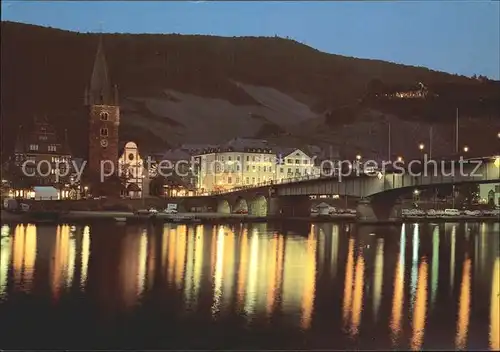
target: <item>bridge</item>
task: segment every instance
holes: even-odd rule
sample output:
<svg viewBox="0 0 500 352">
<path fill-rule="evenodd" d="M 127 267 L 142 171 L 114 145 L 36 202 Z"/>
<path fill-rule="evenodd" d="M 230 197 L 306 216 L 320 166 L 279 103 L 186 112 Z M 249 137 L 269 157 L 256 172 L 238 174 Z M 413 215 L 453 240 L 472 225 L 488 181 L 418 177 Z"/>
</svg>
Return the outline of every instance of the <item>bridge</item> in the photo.
<svg viewBox="0 0 500 352">
<path fill-rule="evenodd" d="M 448 185 L 459 185 L 465 183 L 500 183 L 500 157 L 487 157 L 460 161 L 439 161 L 431 160 L 424 164 L 420 163 L 415 167 L 410 163 L 404 169 L 391 167 L 381 171 L 374 171 L 369 174 L 363 173 L 358 173 L 342 178 L 338 176 L 296 180 L 292 182 L 271 182 L 254 187 L 240 188 L 203 196 L 176 198 L 169 199 L 169 202 L 175 202 L 187 210 L 205 207 L 221 213 L 237 212 L 241 210 L 247 210 L 250 215 L 261 216 L 271 215 L 296 216 L 309 216 L 311 207 L 311 196 L 337 195 L 343 198 L 357 199 L 357 213 L 359 219 L 368 221 L 398 219 L 401 217 L 400 197 L 412 192 L 416 189 L 421 190 Z"/>
</svg>

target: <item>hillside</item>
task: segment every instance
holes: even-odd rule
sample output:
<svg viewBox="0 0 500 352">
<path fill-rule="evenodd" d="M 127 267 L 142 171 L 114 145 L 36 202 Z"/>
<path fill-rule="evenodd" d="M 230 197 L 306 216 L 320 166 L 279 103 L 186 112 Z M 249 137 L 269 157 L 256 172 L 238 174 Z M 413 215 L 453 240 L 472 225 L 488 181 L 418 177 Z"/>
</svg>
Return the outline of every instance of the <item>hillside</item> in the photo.
<svg viewBox="0 0 500 352">
<path fill-rule="evenodd" d="M 430 70 L 425 68 L 400 65 L 381 61 L 351 58 L 324 53 L 294 41 L 280 38 L 244 37 L 233 38 L 184 35 L 157 35 L 103 34 L 103 41 L 111 78 L 119 87 L 122 109 L 121 140 L 136 140 L 143 149 L 155 150 L 185 142 L 219 142 L 237 136 L 273 138 L 282 143 L 338 144 L 345 149 L 374 149 L 376 153 L 384 153 L 385 145 L 379 143 L 380 134 L 375 140 L 364 134 L 342 133 L 347 128 L 356 131 L 355 125 L 383 123 L 380 112 L 390 113 L 396 130 L 400 122 L 403 129 L 409 117 L 418 122 L 421 116 L 400 111 L 388 111 L 375 104 L 359 105 L 360 99 L 365 95 L 368 83 L 376 77 L 388 85 L 410 85 L 420 81 L 432 85 L 466 85 L 475 88 L 479 83 L 468 78 Z M 18 124 L 29 125 L 35 114 L 46 114 L 59 130 L 68 129 L 74 153 L 81 155 L 85 153 L 86 137 L 79 134 L 87 122 L 82 106 L 84 88 L 88 86 L 99 35 L 78 33 L 11 22 L 1 22 L 1 81 L 2 149 L 5 155 L 12 150 Z M 418 140 L 426 136 L 425 124 L 420 124 L 421 135 L 410 129 L 406 131 Z M 500 114 L 496 111 L 486 113 L 496 123 Z M 405 147 L 413 151 L 413 146 L 406 147 L 404 140 L 402 146 L 393 148 L 405 153 Z M 438 116 L 434 123 L 447 123 L 445 116 Z M 453 143 L 443 137 L 443 144 Z"/>
</svg>

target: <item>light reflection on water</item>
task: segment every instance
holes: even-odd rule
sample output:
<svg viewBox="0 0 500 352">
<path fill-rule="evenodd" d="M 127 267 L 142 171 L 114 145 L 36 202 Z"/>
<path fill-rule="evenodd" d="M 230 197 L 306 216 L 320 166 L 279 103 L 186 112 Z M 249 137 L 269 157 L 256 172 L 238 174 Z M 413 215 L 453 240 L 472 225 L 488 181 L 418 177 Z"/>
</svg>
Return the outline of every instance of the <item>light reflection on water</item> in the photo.
<svg viewBox="0 0 500 352">
<path fill-rule="evenodd" d="M 404 293 L 405 281 L 405 266 L 406 232 L 405 234 L 406 225 L 403 223 L 401 230 L 398 260 L 396 266 L 396 271 L 394 277 L 394 285 L 393 283 L 394 290 L 392 302 L 392 310 L 390 326 L 391 332 L 391 337 L 393 346 L 399 346 L 399 340 L 402 328 L 402 318 L 405 299 Z"/>
<path fill-rule="evenodd" d="M 194 226 L 167 224 L 161 227 L 77 225 L 38 226 L 29 225 L 2 226 L 0 269 L 0 304 L 5 307 L 20 294 L 51 298 L 56 303 L 77 293 L 91 306 L 101 307 L 103 311 L 142 311 L 151 300 L 159 315 L 166 308 L 181 313 L 176 319 L 195 317 L 211 328 L 210 321 L 230 325 L 245 324 L 247 333 L 254 328 L 277 331 L 285 326 L 303 334 L 313 333 L 316 337 L 308 342 L 311 347 L 332 348 L 348 348 L 353 343 L 370 347 L 370 341 L 377 337 L 373 326 L 384 326 L 390 345 L 379 347 L 419 350 L 432 347 L 434 343 L 456 349 L 483 348 L 498 349 L 500 345 L 500 256 L 498 248 L 498 224 L 403 224 L 400 229 L 379 227 L 369 229 L 333 224 L 315 224 L 305 232 L 294 234 L 264 224 L 243 226 Z M 439 324 L 440 330 L 449 332 L 436 335 L 426 330 L 430 324 Z M 487 305 L 488 316 L 481 313 L 484 308 L 473 314 L 475 305 Z M 440 315 L 457 317 L 447 323 Z M 489 333 L 479 334 L 487 323 Z M 235 315 L 242 319 L 240 323 L 233 322 Z M 147 316 L 140 321 L 148 326 Z M 157 319 L 148 323 L 156 327 Z M 489 297 L 488 302 L 480 297 Z"/>
</svg>

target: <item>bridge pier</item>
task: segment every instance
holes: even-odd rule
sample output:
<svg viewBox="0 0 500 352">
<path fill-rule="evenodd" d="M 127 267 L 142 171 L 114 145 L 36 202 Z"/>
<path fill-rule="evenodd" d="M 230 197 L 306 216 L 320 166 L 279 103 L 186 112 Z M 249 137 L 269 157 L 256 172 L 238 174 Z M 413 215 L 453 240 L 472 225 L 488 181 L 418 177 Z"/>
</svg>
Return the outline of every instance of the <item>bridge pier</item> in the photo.
<svg viewBox="0 0 500 352">
<path fill-rule="evenodd" d="M 365 221 L 369 222 L 376 221 L 378 220 L 377 216 L 376 216 L 370 200 L 368 199 L 362 199 L 358 201 L 358 202 L 356 210 L 356 216 L 359 221 Z"/>
<path fill-rule="evenodd" d="M 392 221 L 399 221 L 401 218 L 402 202 L 398 199 L 390 199 L 386 198 L 384 199 L 370 200 L 365 198 L 358 201 L 358 204 L 356 209 L 357 213 L 357 219 L 362 222 Z"/>
<path fill-rule="evenodd" d="M 284 196 L 280 197 L 273 197 L 269 198 L 267 203 L 268 205 L 267 214 L 270 216 L 299 217 L 309 217 L 310 215 L 311 204 L 309 196 Z"/>
</svg>

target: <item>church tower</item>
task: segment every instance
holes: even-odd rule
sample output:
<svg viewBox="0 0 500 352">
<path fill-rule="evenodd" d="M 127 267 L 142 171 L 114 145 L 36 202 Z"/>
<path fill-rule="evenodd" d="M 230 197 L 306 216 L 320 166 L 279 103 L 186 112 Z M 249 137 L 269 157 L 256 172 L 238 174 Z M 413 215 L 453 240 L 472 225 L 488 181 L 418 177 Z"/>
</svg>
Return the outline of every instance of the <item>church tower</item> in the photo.
<svg viewBox="0 0 500 352">
<path fill-rule="evenodd" d="M 89 115 L 88 152 L 88 163 L 86 168 L 94 175 L 99 175 L 101 171 L 101 160 L 105 169 L 111 168 L 111 162 L 115 166 L 114 170 L 117 172 L 119 133 L 120 113 L 117 89 L 116 85 L 112 86 L 110 80 L 103 48 L 102 36 L 99 40 L 98 47 L 90 82 L 90 86 L 86 89 L 84 98 L 86 109 Z"/>
</svg>

